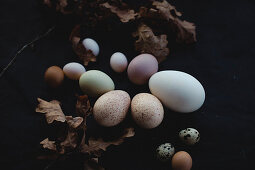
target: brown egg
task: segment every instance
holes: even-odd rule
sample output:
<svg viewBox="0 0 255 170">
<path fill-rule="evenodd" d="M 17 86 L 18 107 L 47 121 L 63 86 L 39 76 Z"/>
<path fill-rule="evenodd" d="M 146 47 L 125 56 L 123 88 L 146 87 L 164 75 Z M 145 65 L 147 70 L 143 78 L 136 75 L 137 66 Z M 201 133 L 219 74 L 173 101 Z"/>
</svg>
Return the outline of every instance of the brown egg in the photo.
<svg viewBox="0 0 255 170">
<path fill-rule="evenodd" d="M 55 88 L 61 85 L 64 79 L 64 73 L 62 69 L 60 67 L 56 66 L 52 66 L 48 68 L 45 73 L 44 78 L 47 84 L 51 87 Z"/>
<path fill-rule="evenodd" d="M 192 160 L 191 156 L 186 152 L 184 151 L 180 151 L 176 153 L 172 158 L 172 166 L 173 170 L 190 170 L 192 166 Z"/>
</svg>

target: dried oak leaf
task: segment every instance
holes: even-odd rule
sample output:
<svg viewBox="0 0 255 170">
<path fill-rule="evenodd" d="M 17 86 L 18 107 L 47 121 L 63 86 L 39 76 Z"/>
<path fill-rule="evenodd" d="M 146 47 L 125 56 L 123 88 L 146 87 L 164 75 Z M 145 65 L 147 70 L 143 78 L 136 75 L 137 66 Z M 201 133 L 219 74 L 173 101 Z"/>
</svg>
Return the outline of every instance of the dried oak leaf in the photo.
<svg viewBox="0 0 255 170">
<path fill-rule="evenodd" d="M 111 145 L 119 145 L 124 142 L 124 139 L 127 138 L 131 137 L 135 135 L 134 128 L 126 128 L 124 131 L 123 135 L 122 135 L 117 139 L 110 141 L 105 141 L 101 138 L 96 139 L 91 137 L 88 141 L 88 145 L 84 144 L 82 146 L 81 151 L 82 153 L 86 153 L 95 157 L 100 157 L 103 151 L 106 151 L 107 147 L 109 147 Z"/>
<path fill-rule="evenodd" d="M 77 54 L 81 61 L 83 61 L 85 66 L 87 66 L 89 62 L 96 62 L 97 58 L 96 57 L 92 52 L 91 50 L 86 50 L 82 43 L 81 39 L 80 38 L 80 25 L 76 25 L 73 29 L 71 33 L 69 38 L 72 43 L 73 49 L 76 54 Z"/>
<path fill-rule="evenodd" d="M 135 41 L 135 49 L 141 53 L 149 53 L 154 55 L 157 59 L 159 63 L 163 61 L 169 54 L 169 50 L 167 47 L 168 42 L 167 39 L 167 35 L 163 35 L 155 36 L 151 28 L 144 24 L 141 24 L 138 28 L 137 33 L 136 31 L 133 35 L 134 37 L 138 37 L 138 40 Z"/>
<path fill-rule="evenodd" d="M 77 147 L 79 139 L 78 130 L 83 123 L 83 119 L 82 117 L 78 117 L 66 116 L 66 118 L 68 126 L 68 130 L 67 135 L 64 141 L 63 141 L 59 144 L 59 148 L 58 150 L 60 154 L 63 154 L 67 152 L 67 151 L 71 151 Z"/>
<path fill-rule="evenodd" d="M 87 95 L 83 95 L 81 96 L 77 96 L 76 111 L 77 114 L 82 117 L 85 118 L 91 114 L 92 112 L 92 108 L 90 104 L 90 102 Z"/>
<path fill-rule="evenodd" d="M 51 7 L 49 8 L 55 7 L 55 10 L 61 12 L 63 14 L 70 14 L 74 12 L 78 13 L 82 6 L 82 2 L 81 4 L 78 0 L 43 0 L 43 3 L 49 7 Z"/>
<path fill-rule="evenodd" d="M 171 30 L 175 33 L 176 37 L 176 42 L 181 43 L 191 43 L 196 42 L 196 32 L 195 30 L 196 28 L 194 24 L 189 22 L 180 20 L 179 18 L 182 14 L 176 10 L 176 8 L 170 4 L 165 0 L 161 1 L 163 2 L 157 1 L 153 1 L 152 5 L 154 7 L 149 9 L 145 7 L 141 7 L 139 13 L 140 17 L 158 21 L 162 23 L 161 20 L 166 21 L 170 30 Z"/>
<path fill-rule="evenodd" d="M 60 106 L 60 102 L 55 100 L 48 102 L 39 98 L 37 99 L 39 103 L 36 109 L 36 112 L 43 113 L 45 113 L 46 120 L 48 124 L 54 123 L 53 122 L 53 121 L 64 122 L 66 121 L 66 118 Z"/>
<path fill-rule="evenodd" d="M 104 170 L 104 168 L 98 164 L 98 158 L 91 158 L 93 159 L 89 159 L 84 162 L 84 170 Z"/>
<path fill-rule="evenodd" d="M 47 138 L 40 142 L 40 144 L 41 144 L 43 148 L 48 149 L 53 151 L 57 151 L 57 148 L 55 143 L 57 143 L 55 141 L 51 141 Z"/>
<path fill-rule="evenodd" d="M 129 20 L 134 20 L 138 14 L 139 13 L 137 13 L 132 9 L 124 8 L 120 8 L 117 6 L 109 4 L 109 2 L 104 2 L 106 3 L 101 4 L 101 6 L 106 8 L 110 10 L 110 11 L 118 16 L 121 22 L 125 23 L 131 21 Z M 122 2 L 121 1 L 121 6 L 128 6 Z"/>
</svg>

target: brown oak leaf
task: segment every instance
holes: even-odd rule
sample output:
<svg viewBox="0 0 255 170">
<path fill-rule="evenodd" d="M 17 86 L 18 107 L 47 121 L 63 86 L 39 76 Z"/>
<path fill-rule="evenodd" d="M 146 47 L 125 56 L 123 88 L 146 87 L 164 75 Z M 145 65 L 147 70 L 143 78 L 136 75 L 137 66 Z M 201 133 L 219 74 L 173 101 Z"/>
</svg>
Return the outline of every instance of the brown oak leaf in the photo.
<svg viewBox="0 0 255 170">
<path fill-rule="evenodd" d="M 51 141 L 47 138 L 40 142 L 40 144 L 41 144 L 43 148 L 48 149 L 53 151 L 57 151 L 57 150 L 56 146 L 55 141 Z"/>
<path fill-rule="evenodd" d="M 134 13 L 136 12 L 132 9 L 127 9 L 129 8 L 124 9 L 120 9 L 118 6 L 112 5 L 107 2 L 106 2 L 102 4 L 101 5 L 101 6 L 106 8 L 110 10 L 110 11 L 118 16 L 121 22 L 125 23 L 131 21 L 129 20 L 134 20 L 138 14 L 139 13 Z M 125 6 L 127 5 L 122 2 L 121 2 L 122 4 L 120 5 Z"/>
<path fill-rule="evenodd" d="M 36 109 L 36 112 L 43 113 L 45 113 L 46 120 L 48 124 L 50 124 L 54 122 L 52 121 L 65 122 L 66 120 L 66 118 L 60 106 L 60 102 L 56 100 L 55 100 L 48 102 L 39 98 L 37 99 L 39 103 Z"/>
<path fill-rule="evenodd" d="M 77 54 L 81 61 L 83 61 L 83 62 L 86 67 L 89 63 L 90 62 L 96 62 L 97 60 L 96 56 L 93 54 L 91 50 L 86 50 L 82 43 L 81 39 L 80 38 L 80 25 L 76 25 L 73 29 L 70 35 L 69 39 L 72 43 L 73 49 L 76 54 Z"/>
<path fill-rule="evenodd" d="M 81 125 L 82 127 L 83 122 L 83 118 L 82 117 L 78 117 L 66 116 L 67 124 L 68 124 L 68 128 L 67 135 L 64 141 L 62 141 L 59 145 L 59 153 L 62 154 L 66 153 L 67 151 L 71 151 L 77 147 L 79 138 L 77 129 L 79 129 Z"/>
<path fill-rule="evenodd" d="M 196 28 L 194 23 L 189 22 L 180 20 L 179 18 L 182 14 L 176 10 L 177 9 L 165 0 L 161 1 L 163 2 L 157 1 L 153 1 L 152 5 L 154 6 L 151 8 L 141 7 L 139 13 L 139 14 L 141 18 L 145 18 L 150 20 L 154 20 L 154 21 L 159 23 L 163 23 L 162 20 L 167 22 L 168 29 L 173 31 L 176 36 L 176 42 L 181 43 L 192 43 L 196 42 Z"/>
<path fill-rule="evenodd" d="M 87 153 L 96 157 L 100 157 L 103 151 L 106 151 L 107 147 L 109 147 L 111 145 L 119 145 L 124 142 L 124 139 L 127 138 L 131 137 L 135 135 L 134 128 L 126 128 L 123 133 L 120 137 L 114 140 L 110 141 L 105 141 L 101 138 L 96 139 L 91 137 L 88 142 L 88 146 L 87 144 L 83 144 L 81 150 L 82 153 Z"/>
<path fill-rule="evenodd" d="M 91 158 L 93 159 L 89 159 L 84 162 L 84 170 L 103 170 L 106 168 L 104 168 L 98 164 L 98 158 Z"/>
<path fill-rule="evenodd" d="M 76 113 L 80 116 L 84 118 L 88 116 L 92 113 L 92 108 L 90 104 L 90 102 L 87 95 L 83 95 L 81 96 L 77 96 L 76 111 Z"/>
<path fill-rule="evenodd" d="M 169 48 L 167 48 L 168 41 L 167 40 L 167 35 L 163 34 L 164 35 L 155 36 L 151 28 L 144 24 L 141 24 L 138 28 L 137 33 L 136 31 L 133 35 L 134 37 L 138 37 L 138 40 L 135 41 L 135 49 L 141 53 L 149 53 L 154 55 L 157 59 L 159 63 L 163 61 L 169 54 Z"/>
</svg>

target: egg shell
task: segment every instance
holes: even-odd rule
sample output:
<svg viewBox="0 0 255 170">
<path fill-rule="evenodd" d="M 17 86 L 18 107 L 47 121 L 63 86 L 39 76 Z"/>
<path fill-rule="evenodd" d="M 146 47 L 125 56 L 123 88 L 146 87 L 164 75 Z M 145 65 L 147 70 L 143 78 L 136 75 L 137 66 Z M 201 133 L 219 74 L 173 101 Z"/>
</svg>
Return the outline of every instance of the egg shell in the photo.
<svg viewBox="0 0 255 170">
<path fill-rule="evenodd" d="M 94 40 L 90 38 L 87 38 L 83 40 L 82 43 L 86 50 L 91 50 L 93 54 L 93 55 L 98 56 L 99 52 L 99 47 L 98 43 Z"/>
<path fill-rule="evenodd" d="M 94 105 L 93 110 L 93 114 L 94 118 L 97 122 L 99 124 L 103 126 L 108 127 L 114 126 L 118 124 L 124 120 L 126 116 L 129 109 L 131 99 L 128 93 L 124 91 L 120 90 L 115 90 L 106 93 L 99 97 Z"/>
<path fill-rule="evenodd" d="M 135 84 L 140 85 L 146 84 L 151 76 L 158 71 L 158 62 L 156 58 L 153 55 L 149 54 L 141 54 L 134 58 L 130 63 L 127 70 L 129 80 Z"/>
<path fill-rule="evenodd" d="M 51 87 L 55 88 L 61 85 L 64 79 L 64 73 L 62 69 L 60 67 L 56 66 L 52 66 L 50 67 L 46 70 L 46 71 L 44 75 L 45 82 Z"/>
<path fill-rule="evenodd" d="M 159 98 L 162 103 L 167 107 L 177 112 L 187 113 L 195 111 L 201 107 L 204 102 L 205 98 L 205 92 L 203 87 L 199 81 L 195 78 L 192 76 L 186 73 L 179 71 L 169 70 L 167 71 L 161 71 L 157 73 L 156 73 L 152 76 L 151 77 L 149 81 L 149 87 L 152 94 Z"/>
<path fill-rule="evenodd" d="M 97 70 L 91 70 L 82 74 L 79 80 L 79 84 L 82 91 L 86 94 L 93 97 L 98 97 L 105 93 L 109 91 L 114 90 L 115 86 L 113 81 L 108 75 L 101 71 Z"/>
<path fill-rule="evenodd" d="M 162 144 L 156 149 L 156 153 L 157 159 L 163 162 L 165 162 L 171 159 L 171 158 L 174 154 L 175 153 L 175 149 L 173 145 L 170 143 L 164 143 L 166 144 Z"/>
<path fill-rule="evenodd" d="M 126 70 L 128 63 L 126 56 L 123 53 L 117 52 L 113 54 L 110 59 L 110 65 L 112 69 L 116 72 L 120 73 Z"/>
<path fill-rule="evenodd" d="M 79 63 L 73 62 L 66 64 L 63 68 L 63 70 L 66 76 L 70 79 L 75 80 L 79 80 L 80 76 L 86 71 L 84 67 L 84 66 Z"/>
<path fill-rule="evenodd" d="M 148 129 L 154 128 L 158 126 L 162 122 L 164 115 L 164 110 L 162 105 L 160 101 L 154 96 L 148 93 L 140 93 L 135 96 L 134 97 L 131 102 L 131 112 L 133 119 L 140 127 Z"/>
<path fill-rule="evenodd" d="M 200 138 L 200 134 L 196 129 L 192 128 L 187 128 L 185 129 L 180 131 L 179 133 L 179 137 L 181 141 L 187 145 L 193 145 L 199 142 Z"/>
<path fill-rule="evenodd" d="M 175 154 L 174 155 L 172 158 L 172 169 L 175 170 L 190 170 L 192 167 L 192 160 L 191 156 L 186 152 L 184 151 L 180 151 Z"/>
</svg>

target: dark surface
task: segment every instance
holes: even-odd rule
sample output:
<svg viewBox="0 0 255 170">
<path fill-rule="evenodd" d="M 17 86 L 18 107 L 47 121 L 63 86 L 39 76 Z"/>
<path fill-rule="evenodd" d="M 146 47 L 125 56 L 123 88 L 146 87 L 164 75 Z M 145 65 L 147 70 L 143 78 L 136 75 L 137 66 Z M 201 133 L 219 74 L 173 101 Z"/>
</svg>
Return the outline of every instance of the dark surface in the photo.
<svg viewBox="0 0 255 170">
<path fill-rule="evenodd" d="M 227 0 L 223 1 L 217 0 L 180 0 L 173 2 L 179 11 L 183 11 L 185 19 L 197 23 L 197 36 L 198 42 L 193 46 L 183 49 L 173 50 L 168 59 L 160 64 L 160 70 L 171 69 L 184 71 L 196 77 L 204 86 L 206 93 L 206 100 L 201 109 L 194 113 L 185 115 L 173 113 L 166 109 L 166 116 L 161 126 L 153 130 L 147 131 L 138 129 L 135 137 L 118 147 L 112 147 L 102 156 L 101 163 L 109 170 L 119 169 L 138 170 L 149 170 L 170 169 L 170 164 L 161 164 L 155 161 L 153 154 L 155 148 L 159 143 L 170 142 L 174 144 L 177 150 L 186 150 L 193 156 L 193 170 L 228 169 L 255 169 L 255 125 L 254 104 L 255 98 L 254 63 L 255 49 L 254 45 L 255 15 L 255 2 L 251 0 Z M 0 80 L 0 107 L 1 121 L 0 125 L 1 133 L 0 145 L 1 160 L 1 169 L 43 169 L 50 163 L 46 161 L 40 161 L 35 158 L 40 154 L 39 142 L 48 136 L 49 132 L 44 117 L 34 111 L 37 104 L 36 98 L 40 97 L 47 100 L 56 99 L 61 101 L 64 112 L 68 114 L 74 113 L 75 95 L 78 91 L 76 82 L 65 81 L 64 86 L 56 91 L 49 89 L 43 81 L 43 74 L 47 67 L 54 65 L 62 67 L 67 63 L 73 61 L 79 61 L 73 52 L 68 37 L 73 23 L 59 21 L 55 30 L 47 37 L 35 44 L 35 47 L 26 49 Z M 47 30 L 55 21 L 39 2 L 32 0 L 22 1 L 7 0 L 1 2 L 0 9 L 0 67 L 4 68 L 19 48 L 33 39 L 39 34 Z M 137 87 L 128 82 L 125 74 L 119 75 L 111 71 L 109 64 L 109 56 L 117 50 L 109 43 L 100 43 L 101 51 L 98 63 L 90 65 L 86 69 L 96 68 L 105 72 L 113 78 L 117 89 L 127 90 L 132 96 L 137 93 L 148 91 L 147 87 Z M 177 134 L 179 130 L 186 127 L 195 127 L 201 134 L 201 140 L 199 144 L 193 147 L 185 147 L 178 142 Z M 75 155 L 64 162 L 58 162 L 50 169 L 81 169 L 82 166 L 79 155 Z M 129 62 L 133 57 L 132 52 L 126 48 L 122 51 L 128 51 Z M 120 42 L 123 47 L 131 45 Z M 93 121 L 89 124 L 93 128 Z"/>
</svg>

